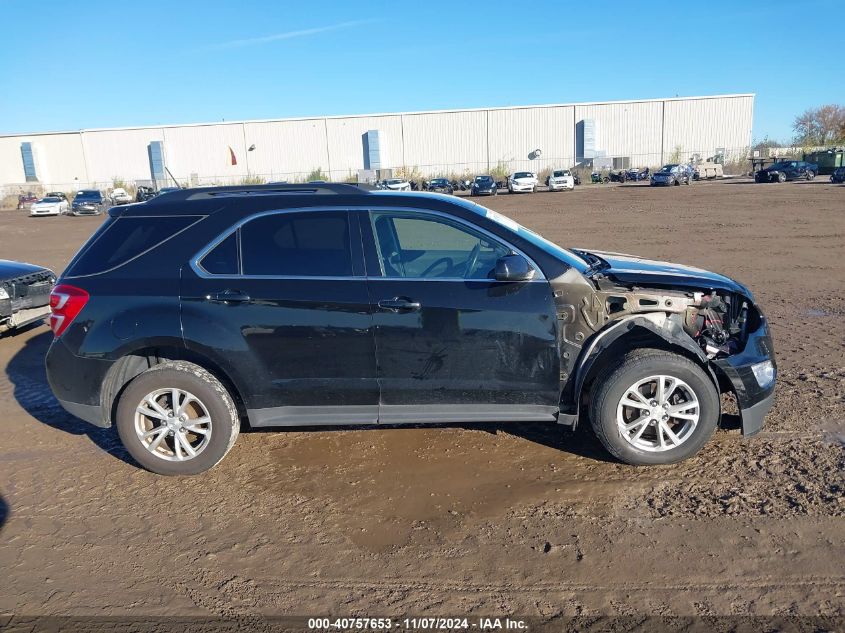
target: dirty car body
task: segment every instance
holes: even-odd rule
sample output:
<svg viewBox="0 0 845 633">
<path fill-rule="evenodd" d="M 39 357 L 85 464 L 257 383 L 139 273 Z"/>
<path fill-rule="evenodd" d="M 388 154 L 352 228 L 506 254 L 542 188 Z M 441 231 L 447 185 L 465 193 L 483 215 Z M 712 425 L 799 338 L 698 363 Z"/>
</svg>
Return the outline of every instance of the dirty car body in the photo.
<svg viewBox="0 0 845 633">
<path fill-rule="evenodd" d="M 158 376 L 176 376 L 187 385 L 206 372 L 232 397 L 227 410 L 255 426 L 545 421 L 573 427 L 583 418 L 607 372 L 640 348 L 652 355 L 632 362 L 653 363 L 667 355 L 707 382 L 666 382 L 679 390 L 663 404 L 668 415 L 698 419 L 693 391 L 735 392 L 745 435 L 756 434 L 773 400 L 775 364 L 767 323 L 748 289 L 727 277 L 694 268 L 595 251 L 564 249 L 502 215 L 467 200 L 445 195 L 365 191 L 352 185 L 322 184 L 209 188 L 175 192 L 144 203 L 111 208 L 110 217 L 71 262 L 56 288 L 55 338 L 46 359 L 48 378 L 56 397 L 69 412 L 103 428 L 116 424 L 128 449 L 145 467 L 168 474 L 192 474 L 214 466 L 213 456 L 191 471 L 188 459 L 157 455 L 169 445 L 156 434 L 155 419 L 182 409 L 155 399 L 159 414 L 125 400 L 137 384 L 153 384 Z M 655 442 L 642 453 L 651 459 L 636 463 L 663 463 Z M 147 236 L 126 249 L 116 247 L 135 234 Z M 656 415 L 660 404 L 637 404 Z M 639 423 L 620 417 L 620 429 Z M 132 445 L 136 430 L 146 447 Z M 159 442 L 149 456 L 149 436 Z M 167 384 L 150 394 L 170 393 Z M 230 423 L 216 420 L 215 430 Z M 60 306 L 73 305 L 70 316 Z"/>
<path fill-rule="evenodd" d="M 0 334 L 42 320 L 50 314 L 49 299 L 56 277 L 52 271 L 46 268 L 30 264 L 7 260 L 0 260 Z"/>
</svg>

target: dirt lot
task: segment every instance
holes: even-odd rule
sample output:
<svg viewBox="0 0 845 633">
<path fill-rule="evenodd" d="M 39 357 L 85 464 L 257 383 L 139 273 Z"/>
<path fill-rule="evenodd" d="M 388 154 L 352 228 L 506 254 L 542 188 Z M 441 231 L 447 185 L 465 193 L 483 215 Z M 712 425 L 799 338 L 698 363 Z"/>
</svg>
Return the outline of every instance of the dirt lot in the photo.
<svg viewBox="0 0 845 633">
<path fill-rule="evenodd" d="M 156 477 L 132 464 L 111 430 L 98 430 L 65 414 L 48 391 L 41 362 L 51 337 L 43 325 L 0 342 L 0 423 L 0 614 L 188 615 L 325 614 L 340 616 L 515 614 L 551 617 L 560 614 L 752 615 L 845 614 L 845 189 L 822 182 L 763 185 L 733 181 L 656 190 L 647 186 L 585 185 L 570 193 L 501 196 L 484 202 L 563 244 L 635 253 L 714 269 L 740 279 L 753 289 L 773 325 L 780 371 L 776 405 L 759 437 L 744 440 L 736 430 L 720 430 L 699 456 L 673 467 L 635 468 L 612 462 L 586 431 L 571 435 L 554 426 L 527 424 L 435 428 L 337 429 L 243 433 L 227 458 L 208 475 L 185 479 Z M 44 263 L 60 271 L 98 222 L 96 218 L 26 218 L 21 211 L 0 211 L 1 257 Z"/>
</svg>

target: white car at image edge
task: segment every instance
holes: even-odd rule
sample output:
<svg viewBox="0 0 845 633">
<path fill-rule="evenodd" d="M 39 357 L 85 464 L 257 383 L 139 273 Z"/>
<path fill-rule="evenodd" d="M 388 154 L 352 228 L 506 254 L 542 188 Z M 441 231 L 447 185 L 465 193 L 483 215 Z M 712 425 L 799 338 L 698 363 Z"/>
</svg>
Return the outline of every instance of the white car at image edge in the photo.
<svg viewBox="0 0 845 633">
<path fill-rule="evenodd" d="M 568 168 L 563 170 L 554 170 L 550 175 L 547 183 L 549 191 L 574 190 L 575 186 L 574 178 Z"/>
<path fill-rule="evenodd" d="M 125 189 L 121 188 L 115 188 L 109 196 L 111 201 L 115 205 L 128 204 L 132 202 L 132 198 Z"/>
<path fill-rule="evenodd" d="M 385 185 L 388 190 L 395 191 L 411 191 L 411 187 L 410 182 L 404 179 L 395 178 L 391 179 L 387 179 L 385 182 Z"/>
<path fill-rule="evenodd" d="M 534 193 L 538 182 L 537 176 L 531 172 L 515 172 L 508 177 L 508 191 L 511 193 L 527 192 Z"/>
<path fill-rule="evenodd" d="M 67 201 L 61 198 L 48 196 L 41 199 L 31 204 L 29 216 L 57 216 L 67 213 L 69 206 Z"/>
</svg>

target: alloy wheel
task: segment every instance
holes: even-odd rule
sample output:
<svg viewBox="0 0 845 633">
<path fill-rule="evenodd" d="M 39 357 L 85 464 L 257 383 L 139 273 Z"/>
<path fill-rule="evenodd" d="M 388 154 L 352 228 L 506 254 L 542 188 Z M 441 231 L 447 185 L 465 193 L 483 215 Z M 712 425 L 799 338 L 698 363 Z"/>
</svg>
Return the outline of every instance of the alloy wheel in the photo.
<svg viewBox="0 0 845 633">
<path fill-rule="evenodd" d="M 700 407 L 698 398 L 690 385 L 676 377 L 668 375 L 653 375 L 638 381 L 630 386 L 624 393 L 617 406 L 617 425 L 620 436 L 637 449 L 650 452 L 662 452 L 674 449 L 685 443 L 692 435 L 699 421 L 700 415 Z"/>
</svg>

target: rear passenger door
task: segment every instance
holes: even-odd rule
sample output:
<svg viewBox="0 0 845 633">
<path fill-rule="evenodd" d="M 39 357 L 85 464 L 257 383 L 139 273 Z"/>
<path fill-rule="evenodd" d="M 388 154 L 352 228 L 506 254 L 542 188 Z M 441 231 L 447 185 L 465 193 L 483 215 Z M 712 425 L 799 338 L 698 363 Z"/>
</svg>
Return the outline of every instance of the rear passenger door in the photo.
<svg viewBox="0 0 845 633">
<path fill-rule="evenodd" d="M 263 212 L 234 227 L 201 252 L 182 273 L 182 319 L 186 347 L 217 358 L 237 378 L 252 425 L 258 426 L 333 423 L 371 423 L 377 420 L 378 391 L 372 323 L 357 222 L 352 224 L 347 210 Z"/>
</svg>

